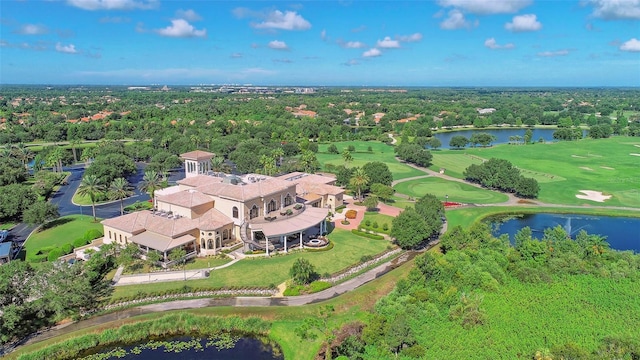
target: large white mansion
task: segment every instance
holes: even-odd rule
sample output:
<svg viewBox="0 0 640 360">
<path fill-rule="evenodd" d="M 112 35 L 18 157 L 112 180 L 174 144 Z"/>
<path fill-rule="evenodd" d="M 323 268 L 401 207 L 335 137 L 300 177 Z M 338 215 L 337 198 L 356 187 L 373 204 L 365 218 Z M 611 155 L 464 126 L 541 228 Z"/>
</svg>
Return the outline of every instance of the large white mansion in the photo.
<svg viewBox="0 0 640 360">
<path fill-rule="evenodd" d="M 114 242 L 124 246 L 129 243 L 136 243 L 144 253 L 155 250 L 163 255 L 163 266 L 173 261 L 166 256 L 174 249 L 182 247 L 189 257 L 217 254 L 221 248 L 242 241 L 246 250 L 261 249 L 271 250 L 280 249 L 286 251 L 293 247 L 302 246 L 305 239 L 326 232 L 326 218 L 330 210 L 343 203 L 344 190 L 334 185 L 335 178 L 315 174 L 293 173 L 276 177 L 252 174 L 240 176 L 211 172 L 210 161 L 214 154 L 199 150 L 180 155 L 185 162 L 185 178 L 177 181 L 177 185 L 154 192 L 154 210 L 140 211 L 102 221 L 105 243 Z"/>
</svg>

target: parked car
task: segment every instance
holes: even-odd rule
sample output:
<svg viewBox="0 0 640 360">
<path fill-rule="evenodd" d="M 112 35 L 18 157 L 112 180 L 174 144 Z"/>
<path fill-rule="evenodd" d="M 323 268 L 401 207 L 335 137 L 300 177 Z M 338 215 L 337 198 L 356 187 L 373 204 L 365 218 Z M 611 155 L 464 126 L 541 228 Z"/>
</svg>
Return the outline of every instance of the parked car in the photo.
<svg viewBox="0 0 640 360">
<path fill-rule="evenodd" d="M 7 230 L 0 230 L 0 242 L 2 242 L 6 240 L 8 236 L 9 231 Z"/>
</svg>

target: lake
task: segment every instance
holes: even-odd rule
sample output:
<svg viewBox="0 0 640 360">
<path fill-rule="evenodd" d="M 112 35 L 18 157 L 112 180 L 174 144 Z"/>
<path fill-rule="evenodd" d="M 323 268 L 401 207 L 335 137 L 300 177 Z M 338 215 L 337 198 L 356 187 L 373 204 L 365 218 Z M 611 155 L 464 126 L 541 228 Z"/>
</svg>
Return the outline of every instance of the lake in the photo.
<svg viewBox="0 0 640 360">
<path fill-rule="evenodd" d="M 512 218 L 495 227 L 493 231 L 494 236 L 508 233 L 512 242 L 515 234 L 522 228 L 527 226 L 531 228 L 534 236 L 539 239 L 543 236 L 544 229 L 561 225 L 573 239 L 580 230 L 584 230 L 591 234 L 598 234 L 605 237 L 612 249 L 621 250 L 631 250 L 640 254 L 640 218 L 613 217 L 570 214 L 558 214 L 541 213 L 537 214 L 531 214 L 516 218 Z"/>
<path fill-rule="evenodd" d="M 89 356 L 88 359 L 128 359 L 151 360 L 173 360 L 177 359 L 192 360 L 207 360 L 211 359 L 224 360 L 250 359 L 255 360 L 280 360 L 284 359 L 279 350 L 255 338 L 246 337 L 236 338 L 232 340 L 225 338 L 216 342 L 211 341 L 205 338 L 195 338 L 183 336 L 160 341 L 152 341 L 142 344 L 135 344 L 102 350 L 100 353 Z"/>
<path fill-rule="evenodd" d="M 442 144 L 441 148 L 448 149 L 450 140 L 454 136 L 463 136 L 468 139 L 475 133 L 488 133 L 496 137 L 496 141 L 493 142 L 492 145 L 509 143 L 509 138 L 513 136 L 519 136 L 524 137 L 527 128 L 522 128 L 487 129 L 471 129 L 446 132 L 434 133 L 434 137 L 438 138 Z M 541 138 L 546 142 L 556 142 L 553 138 L 553 134 L 557 129 L 546 129 L 532 129 L 533 134 L 532 137 L 532 141 L 537 142 Z M 584 130 L 583 136 L 587 133 Z"/>
</svg>

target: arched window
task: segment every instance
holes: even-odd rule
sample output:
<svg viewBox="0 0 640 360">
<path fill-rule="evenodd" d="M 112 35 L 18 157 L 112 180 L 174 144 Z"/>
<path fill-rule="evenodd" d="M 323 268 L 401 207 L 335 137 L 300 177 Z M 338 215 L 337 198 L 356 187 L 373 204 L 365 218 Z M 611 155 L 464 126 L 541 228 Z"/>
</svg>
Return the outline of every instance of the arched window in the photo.
<svg viewBox="0 0 640 360">
<path fill-rule="evenodd" d="M 213 249 L 213 241 L 212 239 L 208 239 L 207 242 L 207 248 L 209 249 Z"/>
<path fill-rule="evenodd" d="M 250 210 L 249 218 L 252 219 L 258 217 L 259 213 L 259 211 L 258 207 L 254 204 Z"/>
<path fill-rule="evenodd" d="M 206 248 L 205 244 L 205 240 L 203 238 L 201 241 L 201 248 L 205 249 Z"/>
<path fill-rule="evenodd" d="M 229 237 L 229 233 L 227 229 L 224 229 L 223 232 L 223 240 L 227 240 Z"/>
<path fill-rule="evenodd" d="M 290 194 L 287 194 L 284 200 L 284 205 L 285 207 L 291 205 L 293 202 L 293 200 Z"/>
<path fill-rule="evenodd" d="M 269 212 L 276 211 L 277 209 L 277 205 L 275 201 L 275 200 L 272 199 L 268 204 L 267 207 L 267 211 Z"/>
<path fill-rule="evenodd" d="M 238 208 L 234 206 L 232 209 L 232 214 L 233 218 L 238 218 L 239 214 L 238 216 Z"/>
</svg>

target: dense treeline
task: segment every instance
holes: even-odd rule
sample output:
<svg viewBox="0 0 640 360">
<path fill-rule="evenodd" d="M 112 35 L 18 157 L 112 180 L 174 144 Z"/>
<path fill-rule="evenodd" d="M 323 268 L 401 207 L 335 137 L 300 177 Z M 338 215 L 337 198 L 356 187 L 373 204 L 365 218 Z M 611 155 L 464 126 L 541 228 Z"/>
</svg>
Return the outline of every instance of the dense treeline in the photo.
<svg viewBox="0 0 640 360">
<path fill-rule="evenodd" d="M 520 174 L 520 170 L 512 165 L 508 160 L 492 158 L 479 165 L 475 164 L 470 165 L 463 173 L 466 180 L 479 184 L 490 189 L 495 189 L 516 194 L 517 196 L 527 198 L 536 198 L 539 192 L 539 186 L 537 180 L 525 177 Z"/>
<path fill-rule="evenodd" d="M 58 262 L 50 263 L 44 263 L 35 268 L 25 261 L 13 261 L 0 267 L 0 345 L 25 336 L 43 327 L 52 325 L 59 320 L 70 317 L 77 317 L 99 306 L 101 300 L 108 296 L 112 290 L 111 283 L 104 278 L 107 272 L 111 270 L 115 264 L 113 246 L 106 245 L 86 262 L 77 262 L 72 265 Z"/>
<path fill-rule="evenodd" d="M 457 227 L 442 237 L 442 253 L 428 252 L 416 258 L 416 265 L 407 278 L 399 282 L 392 293 L 378 302 L 370 322 L 362 331 L 351 335 L 335 348 L 351 359 L 412 358 L 459 358 L 472 359 L 503 358 L 594 359 L 637 358 L 640 354 L 640 334 L 637 324 L 640 319 L 640 302 L 636 296 L 640 281 L 640 256 L 629 252 L 611 251 L 602 237 L 581 231 L 575 240 L 570 239 L 562 227 L 546 229 L 542 241 L 532 238 L 530 229 L 525 228 L 517 234 L 514 247 L 510 245 L 507 237 L 494 238 L 487 225 L 480 223 L 467 230 Z"/>
</svg>

